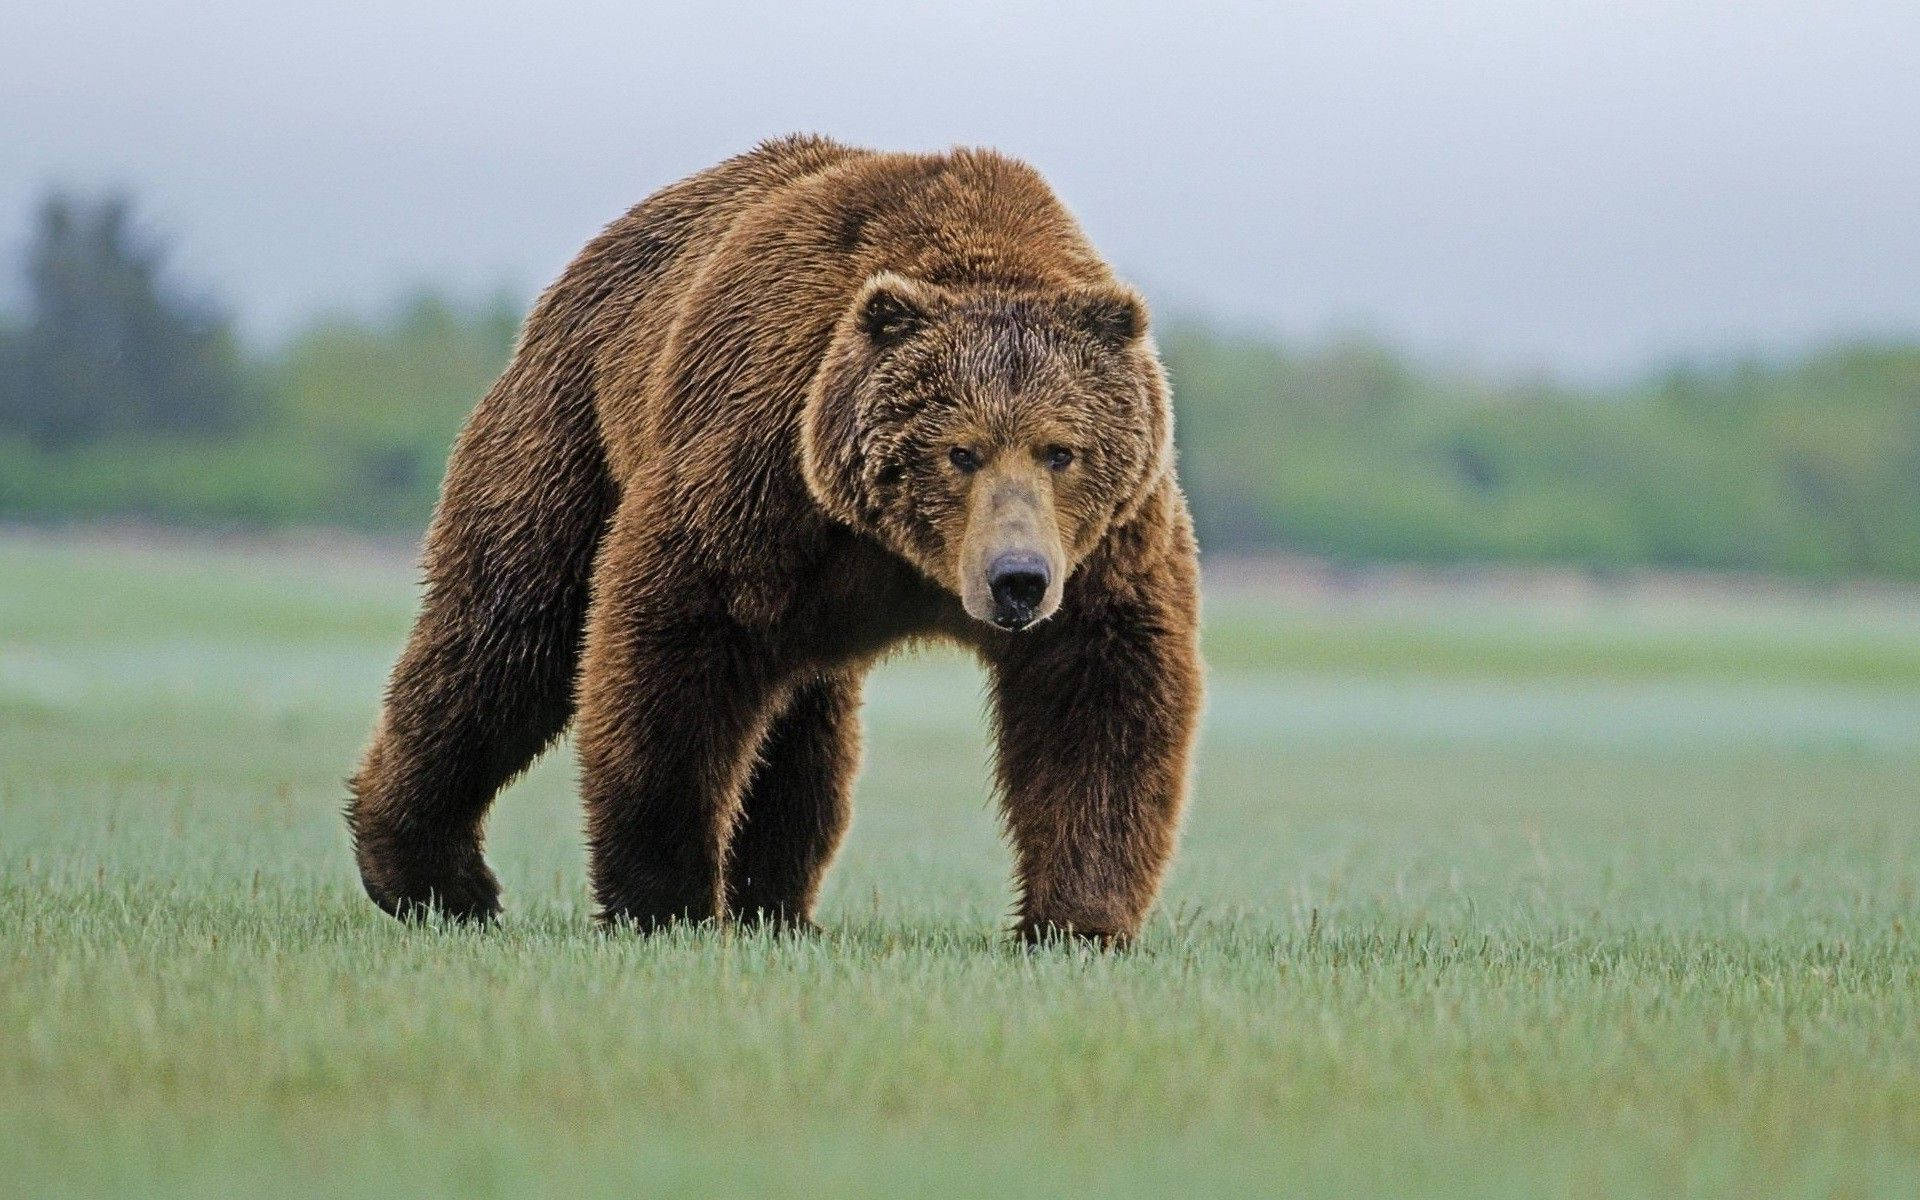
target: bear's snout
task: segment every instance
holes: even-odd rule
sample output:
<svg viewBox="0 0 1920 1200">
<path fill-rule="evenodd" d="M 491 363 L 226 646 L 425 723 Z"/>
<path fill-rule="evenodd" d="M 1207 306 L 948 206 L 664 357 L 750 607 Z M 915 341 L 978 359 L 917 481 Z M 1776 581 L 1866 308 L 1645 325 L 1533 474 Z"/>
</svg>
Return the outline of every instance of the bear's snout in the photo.
<svg viewBox="0 0 1920 1200">
<path fill-rule="evenodd" d="M 1044 600 L 1050 581 L 1050 572 L 1046 560 L 1038 554 L 1029 552 L 1009 552 L 996 557 L 988 568 L 988 584 L 993 603 L 993 623 L 1005 629 L 1018 630 L 1031 623 Z"/>
<path fill-rule="evenodd" d="M 1050 492 L 1050 483 L 1025 455 L 1001 454 L 997 461 L 977 470 L 969 498 L 969 515 L 959 550 L 956 588 L 967 613 L 975 619 L 1006 631 L 1023 630 L 1050 616 L 1061 602 L 1063 585 L 1069 570 Z"/>
</svg>

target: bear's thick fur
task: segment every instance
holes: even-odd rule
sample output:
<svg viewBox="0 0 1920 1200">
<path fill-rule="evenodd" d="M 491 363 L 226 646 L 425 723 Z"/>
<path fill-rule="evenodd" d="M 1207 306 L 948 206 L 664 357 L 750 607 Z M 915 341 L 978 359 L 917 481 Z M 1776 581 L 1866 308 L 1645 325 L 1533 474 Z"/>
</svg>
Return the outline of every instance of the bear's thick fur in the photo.
<svg viewBox="0 0 1920 1200">
<path fill-rule="evenodd" d="M 740 919 L 803 926 L 849 817 L 862 673 L 892 646 L 938 636 L 969 646 L 991 670 L 999 797 L 1017 860 L 1021 933 L 1127 941 L 1141 926 L 1175 842 L 1200 699 L 1196 544 L 1172 467 L 1170 402 L 1139 299 L 1113 275 L 1035 170 L 991 151 L 888 155 L 801 136 L 768 143 L 654 194 L 595 238 L 537 303 L 510 364 L 458 438 L 424 552 L 426 595 L 353 788 L 348 817 L 366 891 L 387 912 L 485 918 L 497 913 L 499 888 L 481 853 L 483 819 L 493 795 L 576 719 L 594 889 L 603 921 L 651 929 L 674 920 Z"/>
</svg>

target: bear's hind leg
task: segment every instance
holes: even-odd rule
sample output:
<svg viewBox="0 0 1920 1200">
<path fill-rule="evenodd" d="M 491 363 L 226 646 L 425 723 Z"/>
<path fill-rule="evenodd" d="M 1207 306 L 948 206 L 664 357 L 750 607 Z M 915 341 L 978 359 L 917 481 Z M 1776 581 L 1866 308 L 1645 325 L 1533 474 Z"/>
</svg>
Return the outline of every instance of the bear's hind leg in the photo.
<svg viewBox="0 0 1920 1200">
<path fill-rule="evenodd" d="M 847 827 L 851 812 L 851 787 L 858 767 L 860 683 L 855 676 L 830 676 L 800 686 L 771 727 L 761 747 L 732 838 L 727 862 L 728 902 L 733 918 L 745 924 L 766 923 L 781 928 L 808 928 L 819 885 Z"/>
<path fill-rule="evenodd" d="M 492 797 L 562 731 L 569 721 L 592 562 L 614 497 L 587 397 L 523 381 L 518 365 L 485 397 L 455 448 L 423 556 L 427 587 L 421 612 L 393 673 L 371 745 L 352 779 L 348 818 L 365 889 L 380 908 L 403 919 L 435 911 L 460 919 L 488 919 L 498 911 L 498 885 L 482 854 L 482 823 Z"/>
</svg>

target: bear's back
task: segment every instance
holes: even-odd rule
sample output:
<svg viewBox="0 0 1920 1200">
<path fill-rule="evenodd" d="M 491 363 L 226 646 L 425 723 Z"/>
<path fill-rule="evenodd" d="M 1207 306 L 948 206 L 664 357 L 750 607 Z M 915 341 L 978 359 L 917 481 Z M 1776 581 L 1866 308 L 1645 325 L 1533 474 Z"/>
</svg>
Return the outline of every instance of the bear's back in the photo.
<svg viewBox="0 0 1920 1200">
<path fill-rule="evenodd" d="M 768 460 L 791 449 L 801 400 L 839 319 L 864 279 L 885 269 L 949 286 L 991 284 L 1029 292 L 1111 279 L 1111 274 L 1037 170 L 991 151 L 964 149 L 937 154 L 874 152 L 806 135 L 771 141 L 657 192 L 610 226 L 582 252 L 550 295 L 569 292 L 590 307 L 580 341 L 588 347 L 603 443 L 615 478 L 623 484 L 653 463 L 674 471 L 697 461 L 701 470 L 757 468 L 731 477 L 792 480 L 782 464 Z"/>
</svg>

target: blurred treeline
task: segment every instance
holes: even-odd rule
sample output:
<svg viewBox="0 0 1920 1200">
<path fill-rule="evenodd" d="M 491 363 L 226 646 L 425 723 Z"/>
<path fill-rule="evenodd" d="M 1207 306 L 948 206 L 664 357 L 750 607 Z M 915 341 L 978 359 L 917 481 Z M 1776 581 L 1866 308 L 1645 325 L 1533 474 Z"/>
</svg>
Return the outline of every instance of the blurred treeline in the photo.
<svg viewBox="0 0 1920 1200">
<path fill-rule="evenodd" d="M 122 519 L 225 529 L 322 525 L 395 533 L 423 528 L 454 432 L 510 355 L 520 315 L 511 303 L 457 304 L 428 293 L 409 298 L 383 317 L 320 318 L 272 348 L 247 354 L 225 314 L 204 299 L 185 295 L 159 268 L 161 248 L 118 200 L 91 203 L 56 194 L 41 207 L 25 256 L 26 312 L 0 317 L 0 519 L 43 523 Z"/>
<path fill-rule="evenodd" d="M 1920 579 L 1920 342 L 1841 344 L 1780 361 L 1677 367 L 1617 387 L 1583 388 L 1545 381 L 1504 381 L 1431 369 L 1378 345 L 1358 341 L 1303 350 L 1186 327 L 1162 339 L 1179 406 L 1182 471 L 1205 541 L 1216 546 L 1278 546 L 1345 560 L 1561 562 L 1605 570 L 1644 566 L 1768 572 L 1816 578 L 1867 575 Z"/>
<path fill-rule="evenodd" d="M 1784 361 L 1673 369 L 1626 385 L 1598 388 L 1441 370 L 1364 339 L 1305 347 L 1175 323 L 1160 334 L 1179 408 L 1182 472 L 1207 546 L 1221 550 L 1293 549 L 1344 561 L 1565 563 L 1606 570 L 1650 566 L 1764 571 L 1816 578 L 1867 575 L 1920 579 L 1920 343 L 1841 345 Z M 217 305 L 181 292 L 123 202 L 52 197 L 43 206 L 24 258 L 25 309 L 0 319 L 0 519 L 52 523 L 124 518 L 227 529 L 319 525 L 408 533 L 424 524 L 454 432 L 510 354 L 519 314 L 508 301 L 473 305 L 422 293 L 382 316 L 321 318 L 268 351 L 247 352 Z"/>
</svg>

